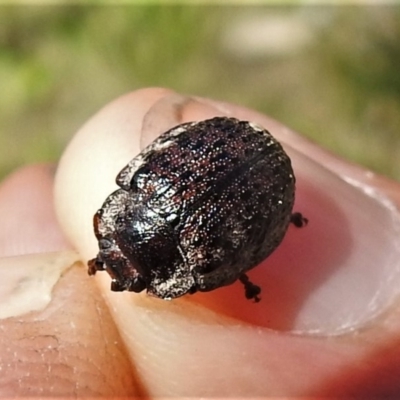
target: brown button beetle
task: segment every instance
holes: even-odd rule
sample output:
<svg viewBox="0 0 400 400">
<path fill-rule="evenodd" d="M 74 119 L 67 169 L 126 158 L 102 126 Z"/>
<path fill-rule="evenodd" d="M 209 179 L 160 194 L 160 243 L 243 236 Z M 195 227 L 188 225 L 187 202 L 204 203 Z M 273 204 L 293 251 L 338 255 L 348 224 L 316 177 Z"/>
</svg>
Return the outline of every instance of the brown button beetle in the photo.
<svg viewBox="0 0 400 400">
<path fill-rule="evenodd" d="M 246 297 L 258 301 L 260 288 L 250 282 L 245 273 L 269 256 L 281 242 L 291 221 L 297 226 L 301 226 L 308 221 L 298 213 L 292 215 L 295 187 L 295 179 L 290 160 L 278 142 L 264 129 L 250 122 L 224 117 L 217 117 L 209 120 L 181 124 L 164 133 L 130 162 L 117 176 L 117 183 L 120 188 L 109 196 L 94 217 L 94 228 L 100 249 L 97 257 L 88 263 L 90 275 L 105 269 L 112 278 L 111 290 L 139 292 L 146 289 L 148 293 L 163 299 L 173 299 L 188 293 L 213 290 L 239 280 L 244 284 Z"/>
</svg>

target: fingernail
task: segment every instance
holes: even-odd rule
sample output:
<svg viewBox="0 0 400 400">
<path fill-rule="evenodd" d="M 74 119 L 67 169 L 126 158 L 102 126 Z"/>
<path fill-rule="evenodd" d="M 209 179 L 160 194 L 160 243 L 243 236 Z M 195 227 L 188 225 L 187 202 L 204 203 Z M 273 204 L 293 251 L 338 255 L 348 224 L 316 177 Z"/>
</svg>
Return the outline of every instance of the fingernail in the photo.
<svg viewBox="0 0 400 400">
<path fill-rule="evenodd" d="M 143 118 L 142 125 L 140 146 L 141 150 L 154 141 L 160 134 L 181 123 L 182 119 L 182 110 L 185 105 L 190 99 L 189 97 L 175 93 L 164 96 L 153 104 L 146 113 Z"/>
<path fill-rule="evenodd" d="M 236 284 L 208 293 L 195 295 L 189 299 L 221 312 L 226 315 L 254 324 L 279 330 L 299 333 L 328 335 L 344 333 L 364 326 L 388 308 L 395 300 L 400 292 L 400 214 L 395 204 L 381 191 L 371 184 L 377 180 L 366 179 L 370 175 L 360 167 L 353 166 L 331 155 L 277 122 L 259 114 L 231 105 L 199 98 L 184 99 L 179 113 L 182 121 L 211 118 L 216 115 L 231 115 L 244 119 L 255 119 L 283 141 L 283 145 L 291 158 L 297 181 L 296 201 L 294 211 L 300 211 L 310 220 L 309 225 L 302 229 L 290 228 L 282 245 L 267 260 L 250 272 L 252 279 L 263 287 L 263 301 L 255 306 L 244 299 L 241 285 Z M 294 143 L 295 149 L 286 143 Z"/>
<path fill-rule="evenodd" d="M 157 138 L 161 134 L 167 131 L 178 124 L 215 117 L 216 115 L 221 114 L 215 107 L 190 96 L 182 95 L 178 93 L 172 93 L 163 97 L 154 103 L 143 117 L 140 148 L 143 149 Z"/>
<path fill-rule="evenodd" d="M 336 334 L 359 328 L 366 325 L 393 303 L 400 292 L 400 248 L 399 244 L 400 226 L 400 214 L 392 202 L 382 193 L 354 179 L 339 176 L 301 154 L 288 150 L 295 168 L 298 172 L 296 208 L 302 211 L 310 219 L 310 224 L 301 233 L 292 229 L 290 233 L 294 251 L 288 261 L 291 265 L 288 275 L 290 282 L 301 288 L 297 314 L 293 321 L 292 331 L 325 334 Z M 299 273 L 295 273 L 296 263 L 301 265 Z M 289 276 L 293 273 L 298 276 Z"/>
</svg>

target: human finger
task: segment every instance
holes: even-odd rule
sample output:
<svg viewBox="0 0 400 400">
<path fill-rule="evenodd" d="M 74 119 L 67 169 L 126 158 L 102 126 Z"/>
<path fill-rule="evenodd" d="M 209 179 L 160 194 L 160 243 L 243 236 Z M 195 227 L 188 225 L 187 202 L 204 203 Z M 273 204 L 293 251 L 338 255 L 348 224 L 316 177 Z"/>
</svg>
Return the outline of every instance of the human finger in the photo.
<svg viewBox="0 0 400 400">
<path fill-rule="evenodd" d="M 59 228 L 53 209 L 53 167 L 46 165 L 35 165 L 21 168 L 6 179 L 0 187 L 0 218 L 1 222 L 0 260 L 0 397 L 64 396 L 97 396 L 104 395 L 125 397 L 138 395 L 140 389 L 132 371 L 123 343 L 95 282 L 86 279 L 87 275 Z"/>
<path fill-rule="evenodd" d="M 109 291 L 109 276 L 99 273 L 98 281 L 109 303 L 131 357 L 151 394 L 241 395 L 292 394 L 311 392 L 318 387 L 327 387 L 332 375 L 370 353 L 367 345 L 362 348 L 355 342 L 345 347 L 340 340 L 318 340 L 312 335 L 317 333 L 323 337 L 352 332 L 367 325 L 391 303 L 398 293 L 398 247 L 395 240 L 398 229 L 398 214 L 394 206 L 382 193 L 368 191 L 353 169 L 299 138 L 281 124 L 257 113 L 235 106 L 179 95 L 163 89 L 150 89 L 130 94 L 111 103 L 81 129 L 75 137 L 64 155 L 58 172 L 56 196 L 58 215 L 65 231 L 84 259 L 92 258 L 97 251 L 90 218 L 115 188 L 113 181 L 120 170 L 146 143 L 176 123 L 207 118 L 217 115 L 228 115 L 260 123 L 281 140 L 292 159 L 297 179 L 297 198 L 295 207 L 309 217 L 310 223 L 304 232 L 290 229 L 282 245 L 262 266 L 255 269 L 251 278 L 257 278 L 264 290 L 263 301 L 255 306 L 245 301 L 235 285 L 212 292 L 167 302 L 129 293 L 113 293 Z M 372 232 L 365 213 L 381 220 L 380 228 Z M 310 354 L 315 362 L 307 366 L 295 364 L 296 357 L 307 359 Z M 384 332 L 379 330 L 382 343 L 388 339 Z M 253 373 L 243 377 L 245 370 Z M 210 383 L 205 387 L 201 384 L 206 380 Z M 392 333 L 399 328 L 394 323 Z M 278 335 L 266 328 L 276 329 Z M 189 372 L 191 380 L 184 380 Z M 233 372 L 232 365 L 240 366 Z M 377 272 L 376 263 L 382 267 Z M 294 331 L 302 336 L 293 336 Z"/>
<path fill-rule="evenodd" d="M 1 223 L 0 240 L 0 257 L 13 256 L 23 254 L 52 252 L 71 248 L 59 227 L 54 211 L 52 195 L 54 174 L 55 170 L 54 166 L 41 164 L 23 167 L 13 173 L 0 184 L 0 219 Z"/>
</svg>

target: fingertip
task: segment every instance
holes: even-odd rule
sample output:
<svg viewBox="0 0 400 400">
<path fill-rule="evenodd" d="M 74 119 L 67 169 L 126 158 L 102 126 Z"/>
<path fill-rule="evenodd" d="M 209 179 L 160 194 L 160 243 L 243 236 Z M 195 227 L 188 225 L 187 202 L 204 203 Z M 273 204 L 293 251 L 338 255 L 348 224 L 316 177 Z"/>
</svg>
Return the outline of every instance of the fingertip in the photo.
<svg viewBox="0 0 400 400">
<path fill-rule="evenodd" d="M 268 260 L 249 274 L 263 285 L 262 301 L 255 305 L 244 298 L 243 286 L 238 283 L 212 292 L 198 294 L 167 302 L 142 294 L 109 292 L 110 279 L 107 274 L 99 273 L 100 285 L 135 366 L 151 394 L 176 393 L 177 386 L 185 393 L 227 393 L 250 394 L 268 393 L 302 385 L 296 373 L 287 374 L 288 362 L 293 368 L 293 357 L 308 357 L 310 348 L 314 349 L 314 358 L 323 353 L 316 348 L 324 341 L 312 341 L 312 346 L 304 345 L 312 334 L 329 335 L 351 331 L 362 326 L 387 305 L 398 291 L 399 275 L 392 270 L 398 267 L 398 249 L 391 241 L 395 231 L 390 210 L 381 202 L 346 181 L 340 171 L 347 173 L 345 162 L 340 162 L 336 171 L 334 158 L 295 134 L 281 124 L 253 111 L 233 105 L 180 95 L 164 89 L 145 89 L 124 96 L 105 107 L 79 131 L 65 152 L 59 166 L 55 191 L 57 214 L 65 231 L 85 260 L 93 258 L 97 252 L 97 243 L 93 233 L 92 216 L 111 192 L 116 189 L 115 176 L 141 149 L 159 134 L 177 123 L 225 115 L 258 122 L 285 143 L 293 162 L 297 179 L 296 211 L 303 212 L 310 222 L 304 230 L 290 229 L 282 245 Z M 323 355 L 310 372 L 309 386 L 314 384 L 315 378 L 327 365 Z M 379 215 L 380 226 L 372 231 L 367 215 Z M 265 328 L 302 333 L 298 340 L 291 335 L 275 334 Z M 223 382 L 214 379 L 218 371 L 233 371 Z M 253 371 L 250 376 L 243 378 L 242 371 Z M 204 389 L 205 378 L 212 383 Z M 302 374 L 304 366 L 300 366 L 298 373 Z M 234 372 L 231 365 L 239 365 Z M 289 377 L 279 382 L 281 376 Z M 194 379 L 187 380 L 188 373 Z M 369 304 L 375 307 L 372 313 Z"/>
<path fill-rule="evenodd" d="M 67 235 L 85 261 L 97 255 L 97 243 L 93 232 L 92 217 L 109 194 L 116 189 L 115 178 L 121 169 L 147 144 L 159 134 L 178 123 L 226 115 L 260 123 L 284 144 L 292 160 L 297 180 L 295 211 L 302 211 L 311 222 L 303 231 L 289 232 L 282 245 L 265 263 L 268 267 L 256 267 L 254 274 L 259 275 L 268 289 L 263 293 L 263 301 L 254 306 L 244 299 L 242 286 L 237 284 L 209 293 L 192 296 L 193 301 L 243 321 L 283 330 L 329 333 L 350 329 L 369 320 L 372 315 L 366 304 L 379 294 L 382 307 L 388 302 L 394 289 L 382 290 L 382 285 L 395 266 L 390 260 L 399 253 L 394 244 L 387 240 L 382 241 L 382 234 L 367 231 L 369 222 L 364 219 L 365 212 L 379 214 L 388 224 L 381 229 L 392 234 L 396 228 L 391 222 L 391 211 L 377 198 L 372 198 L 348 182 L 338 171 L 344 171 L 344 162 L 335 165 L 335 158 L 326 154 L 279 123 L 254 111 L 230 104 L 180 95 L 166 89 L 144 89 L 119 98 L 105 107 L 88 122 L 76 135 L 62 157 L 57 174 L 55 193 L 57 215 Z M 366 288 L 349 303 L 353 282 L 359 274 L 370 277 L 372 284 L 365 279 Z M 105 285 L 108 291 L 110 278 L 105 274 L 99 274 Z M 383 243 L 380 249 L 364 244 L 373 241 Z M 384 266 L 377 277 L 375 267 L 377 263 Z M 348 296 L 336 296 L 337 292 L 347 292 Z M 257 308 L 257 312 L 248 312 L 249 307 Z M 338 170 L 329 168 L 339 164 Z"/>
</svg>

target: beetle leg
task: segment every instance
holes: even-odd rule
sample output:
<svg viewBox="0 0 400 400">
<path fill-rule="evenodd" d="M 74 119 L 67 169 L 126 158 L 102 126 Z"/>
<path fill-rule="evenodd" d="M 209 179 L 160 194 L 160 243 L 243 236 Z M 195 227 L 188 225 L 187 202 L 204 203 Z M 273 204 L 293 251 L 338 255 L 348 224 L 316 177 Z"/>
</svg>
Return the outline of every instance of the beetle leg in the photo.
<svg viewBox="0 0 400 400">
<path fill-rule="evenodd" d="M 121 292 L 122 291 L 126 290 L 126 285 L 120 281 L 114 279 L 111 281 L 111 285 L 110 287 L 111 291 Z"/>
<path fill-rule="evenodd" d="M 104 263 L 99 254 L 98 254 L 95 259 L 88 261 L 88 274 L 91 275 L 95 275 L 97 271 L 101 271 L 105 269 L 104 267 Z"/>
<path fill-rule="evenodd" d="M 145 281 L 139 276 L 138 276 L 131 280 L 127 290 L 130 291 L 138 293 L 146 289 L 147 285 Z"/>
<path fill-rule="evenodd" d="M 244 274 L 239 277 L 240 282 L 243 283 L 245 290 L 245 297 L 250 300 L 253 299 L 256 303 L 260 301 L 260 297 L 257 296 L 261 293 L 261 288 L 251 282 L 246 274 Z"/>
<path fill-rule="evenodd" d="M 300 214 L 302 213 L 296 212 L 291 215 L 291 217 L 290 222 L 296 227 L 300 228 L 306 226 L 308 223 L 308 219 L 302 216 L 304 215 Z"/>
<path fill-rule="evenodd" d="M 188 293 L 191 294 L 195 294 L 198 290 L 196 286 L 192 286 L 189 290 Z"/>
</svg>

